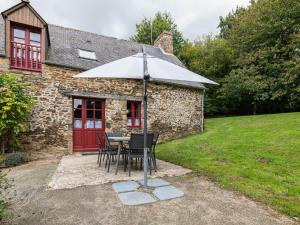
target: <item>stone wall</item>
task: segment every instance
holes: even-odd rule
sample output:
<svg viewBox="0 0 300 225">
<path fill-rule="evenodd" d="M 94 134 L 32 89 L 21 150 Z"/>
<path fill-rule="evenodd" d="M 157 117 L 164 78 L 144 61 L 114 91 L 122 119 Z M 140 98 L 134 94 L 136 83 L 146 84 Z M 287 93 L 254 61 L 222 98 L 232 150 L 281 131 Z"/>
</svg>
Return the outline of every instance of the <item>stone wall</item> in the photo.
<svg viewBox="0 0 300 225">
<path fill-rule="evenodd" d="M 154 46 L 157 47 L 161 48 L 165 53 L 173 54 L 173 36 L 171 32 L 167 31 L 163 31 L 156 39 L 154 42 Z"/>
<path fill-rule="evenodd" d="M 45 154 L 58 155 L 72 153 L 73 149 L 72 136 L 72 98 L 67 93 L 90 92 L 114 96 L 105 100 L 105 112 L 106 124 L 110 131 L 115 132 L 121 132 L 127 135 L 132 132 L 142 132 L 137 128 L 130 128 L 126 127 L 127 99 L 134 97 L 142 99 L 143 91 L 142 81 L 135 80 L 113 79 L 80 79 L 71 77 L 81 71 L 73 69 L 47 65 L 43 65 L 43 73 L 22 72 L 25 81 L 32 84 L 30 92 L 35 99 L 35 104 L 29 120 L 30 132 L 22 138 L 23 144 L 34 153 L 40 157 Z M 149 131 L 158 131 L 161 135 L 160 141 L 176 138 L 184 134 L 200 130 L 201 118 L 201 97 L 202 91 L 198 89 L 192 89 L 164 84 L 149 83 L 148 123 Z M 0 58 L 0 71 L 9 71 L 9 65 L 8 59 L 4 58 Z"/>
</svg>

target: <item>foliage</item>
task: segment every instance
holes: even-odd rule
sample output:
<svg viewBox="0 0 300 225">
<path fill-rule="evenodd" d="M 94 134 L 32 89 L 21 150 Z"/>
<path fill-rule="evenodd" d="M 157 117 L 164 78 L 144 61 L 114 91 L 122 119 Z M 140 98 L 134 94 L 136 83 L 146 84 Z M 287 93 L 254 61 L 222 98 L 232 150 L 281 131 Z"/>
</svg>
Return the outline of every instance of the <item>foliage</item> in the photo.
<svg viewBox="0 0 300 225">
<path fill-rule="evenodd" d="M 153 40 L 164 30 L 171 30 L 174 34 L 176 54 L 185 64 L 187 68 L 218 82 L 220 86 L 207 85 L 205 109 L 206 115 L 272 113 L 279 112 L 300 111 L 300 0 L 251 0 L 249 7 L 238 7 L 225 17 L 220 17 L 219 27 L 221 32 L 217 36 L 207 35 L 201 40 L 190 42 L 183 38 L 170 14 L 158 12 L 153 21 Z M 131 39 L 144 43 L 151 43 L 151 20 L 146 18 L 141 23 L 137 24 L 137 32 Z"/>
<path fill-rule="evenodd" d="M 33 100 L 30 96 L 26 91 L 27 84 L 23 83 L 20 76 L 16 74 L 0 74 L 0 135 L 0 139 L 2 151 L 4 154 L 5 145 L 8 145 L 10 143 L 17 143 L 16 135 L 27 130 L 26 121 L 33 105 Z"/>
<path fill-rule="evenodd" d="M 4 193 L 8 188 L 12 187 L 12 185 L 11 180 L 7 178 L 6 174 L 4 174 L 0 169 L 0 221 L 5 217 L 11 215 L 11 212 L 7 210 L 7 208 L 9 204 L 5 198 L 4 197 Z M 2 161 L 3 160 L 3 156 L 0 155 L 0 165 Z"/>
<path fill-rule="evenodd" d="M 238 54 L 233 69 L 225 79 L 220 94 L 225 99 L 236 102 L 235 108 L 240 108 L 245 104 L 249 109 L 251 104 L 253 113 L 292 111 L 300 110 L 300 53 L 299 47 L 300 45 L 300 2 L 297 0 L 286 1 L 280 0 L 258 0 L 257 2 L 253 2 L 251 6 L 239 16 L 239 20 L 234 21 L 231 28 L 227 33 L 227 39 Z M 238 91 L 232 88 L 237 86 Z"/>
<path fill-rule="evenodd" d="M 11 153 L 5 154 L 4 159 L 2 163 L 4 167 L 13 167 L 21 164 L 25 162 L 27 162 L 27 155 L 25 153 L 19 152 L 13 152 L 15 153 Z"/>
<path fill-rule="evenodd" d="M 192 43 L 187 43 L 179 54 L 179 58 L 183 61 L 188 68 L 194 72 L 202 75 L 219 83 L 221 83 L 224 78 L 230 71 L 235 57 L 235 53 L 229 44 L 229 42 L 225 39 L 208 35 L 202 40 L 197 40 Z M 220 87 L 211 85 L 206 92 L 205 103 L 205 111 L 206 115 L 212 115 L 217 114 L 220 112 L 222 104 L 217 97 L 217 91 Z"/>
<path fill-rule="evenodd" d="M 244 7 L 238 7 L 234 10 L 233 10 L 225 17 L 220 16 L 219 21 L 220 19 L 218 27 L 220 30 L 220 37 L 224 38 L 228 38 L 229 34 L 230 31 L 235 23 L 237 23 L 240 18 L 246 10 Z"/>
<path fill-rule="evenodd" d="M 156 146 L 158 158 L 192 169 L 197 173 L 205 175 L 217 180 L 221 187 L 232 189 L 241 192 L 254 199 L 268 204 L 281 211 L 291 216 L 300 217 L 300 175 L 300 163 L 300 138 L 300 113 L 287 113 L 283 114 L 275 114 L 251 116 L 246 116 L 206 119 L 206 130 L 204 133 L 193 135 Z"/>
<path fill-rule="evenodd" d="M 220 34 L 215 37 L 208 36 L 204 40 L 186 44 L 183 49 L 178 55 L 190 70 L 205 76 L 218 82 L 221 86 L 217 87 L 208 86 L 205 109 L 206 115 L 243 114 L 269 113 L 280 112 L 296 111 L 300 110 L 300 1 L 296 0 L 287 1 L 281 0 L 257 0 L 252 2 L 247 8 L 238 7 L 224 18 L 220 16 Z"/>
<path fill-rule="evenodd" d="M 173 36 L 174 52 L 175 55 L 177 55 L 181 49 L 185 41 L 182 34 L 178 29 L 178 28 L 173 19 L 170 13 L 164 12 L 166 13 L 157 12 L 154 17 L 153 19 L 149 18 L 144 18 L 141 22 L 136 24 L 136 32 L 130 39 L 137 42 L 152 45 L 153 43 L 160 34 L 164 31 L 168 31 L 172 32 Z M 152 24 L 152 33 L 151 30 L 151 22 Z M 151 36 L 151 32 L 152 34 L 152 39 Z"/>
</svg>

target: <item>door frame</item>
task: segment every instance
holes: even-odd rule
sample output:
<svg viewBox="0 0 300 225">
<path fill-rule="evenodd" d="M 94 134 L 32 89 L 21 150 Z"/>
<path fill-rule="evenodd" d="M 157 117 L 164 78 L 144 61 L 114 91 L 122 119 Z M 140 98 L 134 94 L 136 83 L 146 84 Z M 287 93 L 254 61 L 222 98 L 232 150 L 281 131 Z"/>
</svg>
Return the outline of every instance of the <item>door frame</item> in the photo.
<svg viewBox="0 0 300 225">
<path fill-rule="evenodd" d="M 82 117 L 81 115 L 82 121 L 82 127 L 81 129 L 83 130 L 87 129 L 87 128 L 83 128 L 85 126 L 86 118 L 86 112 L 83 112 L 87 110 L 86 106 L 86 102 L 88 99 L 95 100 L 101 100 L 103 109 L 102 112 L 102 128 L 96 130 L 101 130 L 101 132 L 105 132 L 106 118 L 106 99 L 94 97 L 89 97 L 73 96 L 72 99 L 72 146 L 73 152 L 81 152 L 98 151 L 98 148 L 75 148 L 74 143 L 74 120 L 74 99 L 81 99 L 82 101 Z M 94 129 L 92 128 L 88 128 L 89 129 Z"/>
</svg>

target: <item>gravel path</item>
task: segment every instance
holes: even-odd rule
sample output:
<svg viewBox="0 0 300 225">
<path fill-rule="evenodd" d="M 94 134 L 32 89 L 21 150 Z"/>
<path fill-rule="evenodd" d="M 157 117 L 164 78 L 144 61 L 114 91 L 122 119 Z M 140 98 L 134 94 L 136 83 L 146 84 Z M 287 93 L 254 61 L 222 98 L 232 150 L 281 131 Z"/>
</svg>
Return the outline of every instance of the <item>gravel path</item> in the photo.
<svg viewBox="0 0 300 225">
<path fill-rule="evenodd" d="M 62 224 L 69 225 L 92 225 L 96 224 L 111 225 L 177 225 L 201 225 L 205 224 L 210 225 L 242 225 L 246 224 L 253 225 L 287 225 L 298 224 L 297 222 L 270 209 L 265 206 L 238 195 L 232 192 L 220 189 L 213 183 L 203 178 L 191 175 L 187 175 L 178 177 L 165 177 L 165 179 L 186 193 L 184 197 L 167 201 L 161 201 L 151 204 L 136 206 L 125 206 L 121 204 L 111 186 L 111 183 L 79 187 L 71 189 L 49 190 L 47 186 L 57 167 L 58 161 L 39 161 L 16 167 L 8 172 L 9 176 L 15 179 L 15 183 L 16 195 L 11 208 L 15 211 L 15 216 L 8 221 L 3 222 L 8 224 L 33 225 L 57 225 Z"/>
</svg>

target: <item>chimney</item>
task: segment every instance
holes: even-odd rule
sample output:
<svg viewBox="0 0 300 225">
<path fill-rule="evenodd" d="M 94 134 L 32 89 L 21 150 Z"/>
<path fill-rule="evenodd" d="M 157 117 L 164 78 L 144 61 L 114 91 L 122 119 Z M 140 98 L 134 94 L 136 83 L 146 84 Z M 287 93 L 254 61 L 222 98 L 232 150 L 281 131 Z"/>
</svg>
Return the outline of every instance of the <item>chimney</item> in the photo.
<svg viewBox="0 0 300 225">
<path fill-rule="evenodd" d="M 154 46 L 157 47 L 158 47 L 164 51 L 164 52 L 169 54 L 173 54 L 173 36 L 171 32 L 167 31 L 163 31 L 157 38 L 154 42 Z"/>
</svg>

